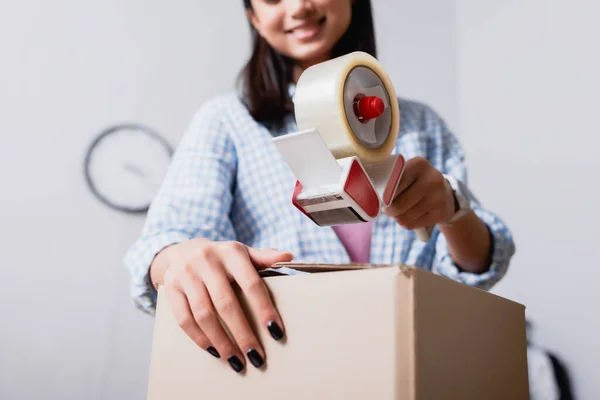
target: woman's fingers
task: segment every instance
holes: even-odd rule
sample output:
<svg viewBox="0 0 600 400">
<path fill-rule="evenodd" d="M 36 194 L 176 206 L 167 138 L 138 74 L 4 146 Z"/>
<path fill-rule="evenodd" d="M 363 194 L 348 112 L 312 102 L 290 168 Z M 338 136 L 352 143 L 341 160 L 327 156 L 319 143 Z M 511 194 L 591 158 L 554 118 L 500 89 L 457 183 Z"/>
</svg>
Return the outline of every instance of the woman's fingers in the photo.
<svg viewBox="0 0 600 400">
<path fill-rule="evenodd" d="M 183 282 L 184 289 L 195 321 L 200 328 L 216 349 L 227 361 L 236 372 L 240 372 L 244 369 L 245 363 L 243 362 L 244 358 L 237 346 L 232 341 L 221 324 L 208 292 L 203 281 L 198 277 L 194 277 Z"/>
<path fill-rule="evenodd" d="M 407 229 L 411 229 L 413 223 L 425 214 L 429 212 L 433 209 L 433 205 L 428 201 L 423 198 L 421 200 L 405 211 L 394 216 L 395 220 L 402 226 Z"/>
<path fill-rule="evenodd" d="M 247 249 L 247 253 L 252 263 L 257 269 L 261 269 L 270 268 L 274 264 L 281 262 L 289 262 L 293 260 L 293 254 L 289 252 L 281 252 L 275 249 L 257 249 L 249 247 Z"/>
<path fill-rule="evenodd" d="M 406 229 L 413 230 L 419 228 L 430 227 L 434 225 L 439 218 L 436 213 L 436 211 L 432 209 L 432 210 L 426 212 L 421 215 L 417 218 L 406 224 Z"/>
<path fill-rule="evenodd" d="M 219 359 L 220 355 L 211 342 L 197 324 L 190 309 L 187 297 L 175 287 L 170 285 L 165 287 L 165 292 L 177 323 L 190 338 L 200 347 L 204 349 Z"/>
<path fill-rule="evenodd" d="M 257 368 L 264 364 L 265 354 L 248 320 L 231 284 L 234 280 L 242 290 L 247 300 L 250 310 L 257 316 L 259 324 L 266 328 L 274 339 L 279 340 L 284 337 L 283 323 L 272 301 L 266 286 L 256 270 L 266 268 L 278 262 L 292 261 L 293 257 L 291 253 L 279 252 L 273 249 L 261 250 L 252 249 L 238 242 L 213 242 L 199 243 L 195 242 L 182 250 L 175 266 L 165 272 L 165 285 L 172 309 L 180 326 L 190 338 L 213 355 L 227 360 L 233 369 L 240 373 L 246 366 L 245 357 Z"/>
<path fill-rule="evenodd" d="M 208 265 L 202 277 L 205 283 L 215 308 L 222 320 L 228 328 L 239 347 L 246 355 L 252 364 L 257 368 L 263 365 L 265 356 L 264 352 L 250 326 L 228 278 L 224 267 L 219 260 Z M 237 252 L 240 250 L 236 247 L 229 250 L 229 252 Z M 235 266 L 230 268 L 237 269 Z"/>
<path fill-rule="evenodd" d="M 416 180 L 411 183 L 411 185 L 402 191 L 398 191 L 395 198 L 389 206 L 383 210 L 385 214 L 395 217 L 405 214 L 409 210 L 417 205 L 427 195 L 427 182 L 420 180 Z"/>
<path fill-rule="evenodd" d="M 284 328 L 282 320 L 273 303 L 269 292 L 266 286 L 256 270 L 255 266 L 263 267 L 270 266 L 275 263 L 291 260 L 291 253 L 281 253 L 271 249 L 263 250 L 259 250 L 248 248 L 247 253 L 235 252 L 231 252 L 226 256 L 225 261 L 229 267 L 236 281 L 244 293 L 248 301 L 249 305 L 256 315 L 261 328 L 266 328 L 275 340 L 279 340 L 283 338 L 284 334 Z"/>
<path fill-rule="evenodd" d="M 406 229 L 411 230 L 435 225 L 443 216 L 444 212 L 444 208 L 438 205 L 439 201 L 435 198 L 431 199 L 423 200 L 404 213 L 395 217 L 396 221 Z"/>
</svg>

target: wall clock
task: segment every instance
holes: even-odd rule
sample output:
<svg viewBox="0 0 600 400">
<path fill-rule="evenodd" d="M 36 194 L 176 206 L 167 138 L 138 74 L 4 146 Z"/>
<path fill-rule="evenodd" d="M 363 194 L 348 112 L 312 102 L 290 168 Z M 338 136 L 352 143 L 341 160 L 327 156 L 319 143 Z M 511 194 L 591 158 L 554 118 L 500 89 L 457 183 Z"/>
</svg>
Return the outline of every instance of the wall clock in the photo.
<svg viewBox="0 0 600 400">
<path fill-rule="evenodd" d="M 84 165 L 86 182 L 94 195 L 104 204 L 114 209 L 129 213 L 143 213 L 147 211 L 166 173 L 173 154 L 173 149 L 165 139 L 153 130 L 140 124 L 123 124 L 108 128 L 99 135 L 92 143 L 87 152 Z"/>
</svg>

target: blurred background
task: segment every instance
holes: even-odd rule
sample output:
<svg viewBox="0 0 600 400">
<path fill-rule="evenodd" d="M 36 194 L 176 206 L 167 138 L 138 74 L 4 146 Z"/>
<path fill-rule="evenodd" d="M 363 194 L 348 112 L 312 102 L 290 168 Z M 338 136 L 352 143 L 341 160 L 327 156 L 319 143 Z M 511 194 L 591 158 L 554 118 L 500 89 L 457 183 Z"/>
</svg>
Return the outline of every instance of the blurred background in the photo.
<svg viewBox="0 0 600 400">
<path fill-rule="evenodd" d="M 139 123 L 151 128 L 175 146 L 199 105 L 212 96 L 233 89 L 234 80 L 249 52 L 249 32 L 241 1 L 180 0 L 176 2 L 130 0 L 126 1 L 26 0 L 0 3 L 0 238 L 3 286 L 0 293 L 0 399 L 145 399 L 154 319 L 132 307 L 122 256 L 140 232 L 145 216 L 110 209 L 92 194 L 84 176 L 84 161 L 90 144 L 103 130 L 122 123 Z M 535 344 L 559 358 L 568 370 L 577 399 L 600 399 L 596 362 L 600 358 L 598 304 L 600 271 L 596 257 L 600 170 L 598 111 L 600 84 L 600 26 L 596 23 L 600 2 L 580 0 L 373 0 L 380 61 L 392 76 L 398 95 L 427 103 L 444 117 L 466 148 L 471 186 L 482 202 L 505 218 L 515 235 L 518 250 L 508 274 L 493 292 L 525 304 Z"/>
</svg>

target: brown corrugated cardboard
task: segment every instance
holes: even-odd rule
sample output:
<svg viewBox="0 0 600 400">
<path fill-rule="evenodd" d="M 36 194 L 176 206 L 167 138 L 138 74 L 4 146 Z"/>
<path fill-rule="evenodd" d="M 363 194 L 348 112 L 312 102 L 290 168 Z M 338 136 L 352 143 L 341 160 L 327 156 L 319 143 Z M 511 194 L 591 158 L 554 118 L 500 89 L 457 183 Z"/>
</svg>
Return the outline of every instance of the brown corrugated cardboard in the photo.
<svg viewBox="0 0 600 400">
<path fill-rule="evenodd" d="M 528 387 L 524 306 L 481 290 L 470 287 L 420 269 L 401 266 L 292 266 L 317 273 L 292 276 L 269 276 L 264 279 L 283 318 L 286 330 L 286 339 L 277 343 L 262 329 L 254 329 L 266 352 L 266 365 L 257 370 L 249 363 L 243 374 L 236 374 L 223 359 L 217 360 L 190 340 L 175 322 L 162 286 L 159 290 L 148 392 L 148 399 L 305 399 L 394 399 L 398 400 L 431 399 L 528 399 Z M 254 315 L 246 310 L 254 324 Z"/>
</svg>

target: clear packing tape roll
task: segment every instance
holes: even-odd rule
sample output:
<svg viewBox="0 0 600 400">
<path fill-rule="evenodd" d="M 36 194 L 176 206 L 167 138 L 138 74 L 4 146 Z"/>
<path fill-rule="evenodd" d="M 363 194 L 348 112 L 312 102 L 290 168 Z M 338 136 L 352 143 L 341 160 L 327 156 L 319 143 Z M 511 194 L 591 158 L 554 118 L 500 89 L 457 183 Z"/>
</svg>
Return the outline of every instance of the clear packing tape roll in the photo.
<svg viewBox="0 0 600 400">
<path fill-rule="evenodd" d="M 319 226 L 327 226 L 370 221 L 378 217 L 382 209 L 392 202 L 403 172 L 405 161 L 402 155 L 391 155 L 397 141 L 400 123 L 399 107 L 394 88 L 388 75 L 375 58 L 365 52 L 355 52 L 312 66 L 304 71 L 297 84 L 294 99 L 296 121 L 299 131 L 272 139 L 297 179 L 292 201 L 296 207 Z M 417 236 L 424 241 L 430 240 L 431 228 L 416 229 Z"/>
</svg>

